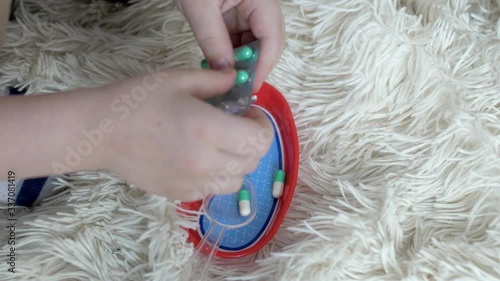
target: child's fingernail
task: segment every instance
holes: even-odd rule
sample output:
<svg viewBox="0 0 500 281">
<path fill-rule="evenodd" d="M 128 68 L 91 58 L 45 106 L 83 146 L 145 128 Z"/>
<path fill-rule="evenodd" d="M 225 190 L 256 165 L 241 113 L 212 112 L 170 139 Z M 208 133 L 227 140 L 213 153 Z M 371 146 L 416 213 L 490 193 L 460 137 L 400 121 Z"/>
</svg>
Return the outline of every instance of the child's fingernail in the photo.
<svg viewBox="0 0 500 281">
<path fill-rule="evenodd" d="M 220 59 L 212 63 L 212 69 L 217 70 L 223 70 L 230 69 L 231 67 L 231 66 L 227 60 L 223 59 Z"/>
</svg>

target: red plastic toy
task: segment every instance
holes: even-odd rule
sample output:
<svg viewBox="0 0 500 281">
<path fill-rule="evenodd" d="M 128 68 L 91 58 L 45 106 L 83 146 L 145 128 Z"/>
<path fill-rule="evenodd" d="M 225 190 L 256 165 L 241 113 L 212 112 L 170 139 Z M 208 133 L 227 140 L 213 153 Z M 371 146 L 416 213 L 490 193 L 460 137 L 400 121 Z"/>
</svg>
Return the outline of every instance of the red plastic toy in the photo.
<svg viewBox="0 0 500 281">
<path fill-rule="evenodd" d="M 260 91 L 255 94 L 257 101 L 253 104 L 263 108 L 271 114 L 275 120 L 278 127 L 282 142 L 282 150 L 284 157 L 284 170 L 287 176 L 285 182 L 284 190 L 282 195 L 278 200 L 273 219 L 270 221 L 266 231 L 256 243 L 245 249 L 238 251 L 229 251 L 215 250 L 215 256 L 222 258 L 238 258 L 246 256 L 256 252 L 266 245 L 273 238 L 280 226 L 287 212 L 295 192 L 295 187 L 297 182 L 299 159 L 299 146 L 297 132 L 292 113 L 287 102 L 278 90 L 265 82 Z M 195 202 L 184 202 L 179 205 L 180 209 L 194 211 L 199 211 L 202 205 L 202 200 Z M 197 248 L 202 238 L 197 230 L 193 229 L 187 229 L 188 235 L 188 241 L 193 243 Z M 210 252 L 210 249 L 202 249 L 203 252 Z"/>
</svg>

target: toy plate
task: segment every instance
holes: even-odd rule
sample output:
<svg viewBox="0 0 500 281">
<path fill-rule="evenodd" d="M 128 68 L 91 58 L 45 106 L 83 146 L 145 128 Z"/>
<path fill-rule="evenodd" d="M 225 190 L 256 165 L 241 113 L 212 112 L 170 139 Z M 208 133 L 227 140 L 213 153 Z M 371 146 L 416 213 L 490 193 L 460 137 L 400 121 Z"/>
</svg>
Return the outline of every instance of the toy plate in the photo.
<svg viewBox="0 0 500 281">
<path fill-rule="evenodd" d="M 279 228 L 287 211 L 293 197 L 297 180 L 299 157 L 299 150 L 297 132 L 291 111 L 284 97 L 271 85 L 265 83 L 257 94 L 257 100 L 252 106 L 264 111 L 273 124 L 275 132 L 273 144 L 266 156 L 262 158 L 258 168 L 246 177 L 256 187 L 258 198 L 257 202 L 258 206 L 256 216 L 248 225 L 225 231 L 221 244 L 215 252 L 216 256 L 223 258 L 239 258 L 254 253 L 266 245 L 273 237 Z M 225 209 L 229 218 L 237 216 L 237 194 L 229 194 L 228 195 L 218 196 L 212 204 L 217 204 Z M 188 239 L 197 248 L 206 230 L 210 228 L 210 221 L 202 215 L 199 218 L 199 229 L 187 229 L 189 235 Z M 275 173 L 277 169 L 285 170 L 286 176 L 283 194 L 278 200 L 272 196 L 272 187 Z M 180 208 L 195 211 L 200 210 L 202 202 L 182 202 Z M 212 231 L 210 235 L 217 235 L 217 231 Z"/>
</svg>

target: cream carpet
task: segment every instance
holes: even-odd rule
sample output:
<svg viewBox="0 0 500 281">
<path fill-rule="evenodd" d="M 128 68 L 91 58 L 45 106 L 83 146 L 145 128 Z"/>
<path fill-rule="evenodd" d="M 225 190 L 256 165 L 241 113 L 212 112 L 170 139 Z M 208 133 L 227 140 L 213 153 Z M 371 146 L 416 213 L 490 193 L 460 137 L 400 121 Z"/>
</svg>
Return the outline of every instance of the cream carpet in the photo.
<svg viewBox="0 0 500 281">
<path fill-rule="evenodd" d="M 500 280 L 500 0 L 374 0 L 282 0 L 287 26 L 287 45 L 281 61 L 269 79 L 288 99 L 295 115 L 301 144 L 301 167 L 296 195 L 285 221 L 273 242 L 246 264 L 222 269 L 213 267 L 210 280 L 428 280 Z M 187 244 L 172 202 L 145 194 L 104 173 L 84 173 L 59 180 L 60 186 L 70 188 L 33 210 L 18 210 L 16 275 L 8 272 L 4 254 L 8 247 L 4 211 L 2 215 L 0 280 L 178 280 L 182 268 L 191 261 L 192 248 Z M 7 44 L 0 52 L 0 85 L 28 85 L 30 94 L 100 85 L 158 68 L 198 66 L 201 54 L 187 24 L 169 0 L 140 1 L 125 9 L 96 1 L 58 0 L 22 0 L 17 14 L 18 22 L 9 26 Z"/>
</svg>

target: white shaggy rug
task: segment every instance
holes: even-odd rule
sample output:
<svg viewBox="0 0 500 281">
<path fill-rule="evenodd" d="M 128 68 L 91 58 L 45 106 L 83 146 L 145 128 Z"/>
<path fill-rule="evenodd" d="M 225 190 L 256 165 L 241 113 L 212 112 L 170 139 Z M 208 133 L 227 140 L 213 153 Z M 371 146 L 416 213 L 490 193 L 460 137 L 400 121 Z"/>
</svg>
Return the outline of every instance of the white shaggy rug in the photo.
<svg viewBox="0 0 500 281">
<path fill-rule="evenodd" d="M 222 270 L 213 267 L 210 280 L 445 280 L 500 280 L 500 0 L 285 0 L 282 4 L 287 26 L 287 45 L 281 61 L 268 81 L 282 91 L 289 101 L 295 115 L 301 144 L 301 165 L 297 192 L 284 224 L 272 242 L 246 265 Z M 60 195 L 31 210 L 18 210 L 16 274 L 8 273 L 5 254 L 7 249 L 6 213 L 1 213 L 1 237 L 0 280 L 178 280 L 181 269 L 190 262 L 193 249 L 186 241 L 173 203 L 126 186 L 119 180 L 103 173 L 83 173 L 59 180 L 61 187 L 71 187 Z M 201 54 L 187 24 L 169 0 L 139 1 L 126 9 L 97 1 L 61 0 L 25 0 L 20 3 L 16 22 L 10 25 L 6 46 L 0 50 L 0 85 L 28 85 L 30 94 L 99 85 L 158 68 L 199 65 Z"/>
</svg>

